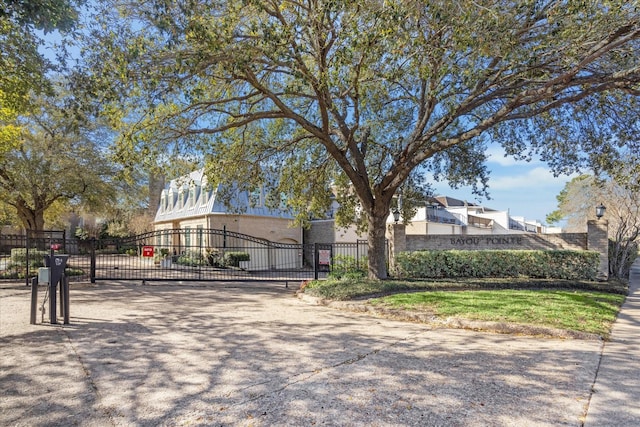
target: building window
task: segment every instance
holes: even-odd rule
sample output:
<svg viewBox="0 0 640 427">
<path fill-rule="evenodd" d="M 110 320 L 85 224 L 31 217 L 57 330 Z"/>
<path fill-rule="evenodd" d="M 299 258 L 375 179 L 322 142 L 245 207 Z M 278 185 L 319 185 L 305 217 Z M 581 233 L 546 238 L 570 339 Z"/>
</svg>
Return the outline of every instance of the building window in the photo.
<svg viewBox="0 0 640 427">
<path fill-rule="evenodd" d="M 196 194 L 196 188 L 195 186 L 191 186 L 189 190 L 189 194 L 188 201 L 189 208 L 193 208 L 195 204 Z"/>
<path fill-rule="evenodd" d="M 186 226 L 184 227 L 185 233 L 185 245 L 187 248 L 191 247 L 191 228 L 190 226 Z"/>
</svg>

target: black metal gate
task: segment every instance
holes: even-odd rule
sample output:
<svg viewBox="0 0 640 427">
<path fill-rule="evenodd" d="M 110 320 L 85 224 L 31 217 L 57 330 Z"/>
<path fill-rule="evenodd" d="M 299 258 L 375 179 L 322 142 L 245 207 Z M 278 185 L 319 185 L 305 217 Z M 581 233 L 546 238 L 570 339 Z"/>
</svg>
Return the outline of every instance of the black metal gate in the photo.
<svg viewBox="0 0 640 427">
<path fill-rule="evenodd" d="M 161 230 L 129 238 L 92 240 L 90 259 L 91 281 L 104 280 L 181 281 L 299 281 L 325 277 L 330 270 L 337 256 L 348 258 L 357 264 L 366 265 L 366 243 L 331 244 L 327 245 L 314 245 L 278 243 L 224 230 L 195 228 L 186 229 Z"/>
</svg>

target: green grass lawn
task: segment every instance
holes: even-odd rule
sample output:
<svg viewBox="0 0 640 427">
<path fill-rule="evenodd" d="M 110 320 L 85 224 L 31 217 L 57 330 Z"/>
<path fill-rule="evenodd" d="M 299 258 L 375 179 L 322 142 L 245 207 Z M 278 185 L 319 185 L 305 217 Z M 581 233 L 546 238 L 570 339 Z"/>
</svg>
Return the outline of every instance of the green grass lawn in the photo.
<svg viewBox="0 0 640 427">
<path fill-rule="evenodd" d="M 402 281 L 398 280 L 376 281 L 353 278 L 346 280 L 329 280 L 310 283 L 305 289 L 307 293 L 324 298 L 338 300 L 364 299 L 367 303 L 382 307 L 412 311 L 425 311 L 442 318 L 452 317 L 471 320 L 505 322 L 536 326 L 542 326 L 608 336 L 627 291 L 626 284 L 618 282 L 585 282 L 521 279 L 466 279 L 430 281 Z"/>
<path fill-rule="evenodd" d="M 578 331 L 596 334 L 606 337 L 624 299 L 623 295 L 589 291 L 513 290 L 496 290 L 494 291 L 441 291 L 400 294 L 370 300 L 372 304 L 383 305 L 410 310 L 427 310 L 439 317 L 456 317 L 472 320 L 510 322 Z"/>
</svg>

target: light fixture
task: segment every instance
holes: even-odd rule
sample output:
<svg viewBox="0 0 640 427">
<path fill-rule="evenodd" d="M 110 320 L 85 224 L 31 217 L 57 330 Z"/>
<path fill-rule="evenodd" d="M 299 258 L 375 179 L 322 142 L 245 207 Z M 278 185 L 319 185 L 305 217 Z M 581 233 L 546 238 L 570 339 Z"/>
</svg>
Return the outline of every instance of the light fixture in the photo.
<svg viewBox="0 0 640 427">
<path fill-rule="evenodd" d="M 601 203 L 595 208 L 596 210 L 596 217 L 599 219 L 603 217 L 605 213 L 606 209 L 606 207 Z"/>
<path fill-rule="evenodd" d="M 395 224 L 396 224 L 399 222 L 400 218 L 400 212 L 396 206 L 392 212 Z"/>
</svg>

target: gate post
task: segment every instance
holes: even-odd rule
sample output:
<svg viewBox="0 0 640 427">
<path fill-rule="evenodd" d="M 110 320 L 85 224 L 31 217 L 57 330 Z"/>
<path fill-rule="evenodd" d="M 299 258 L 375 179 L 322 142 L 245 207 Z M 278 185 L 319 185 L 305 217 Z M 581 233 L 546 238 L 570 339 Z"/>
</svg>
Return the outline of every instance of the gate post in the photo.
<svg viewBox="0 0 640 427">
<path fill-rule="evenodd" d="M 395 275 L 397 275 L 397 255 L 401 252 L 406 251 L 406 226 L 403 224 L 389 224 L 387 227 L 387 231 L 386 236 L 388 240 L 390 263 L 390 272 Z"/>
<path fill-rule="evenodd" d="M 597 274 L 597 279 L 603 281 L 607 281 L 609 276 L 608 244 L 608 220 L 599 219 L 597 220 L 589 220 L 587 223 L 588 230 L 587 235 L 587 249 L 590 251 L 594 251 L 599 252 L 600 255 L 599 270 Z"/>
</svg>

